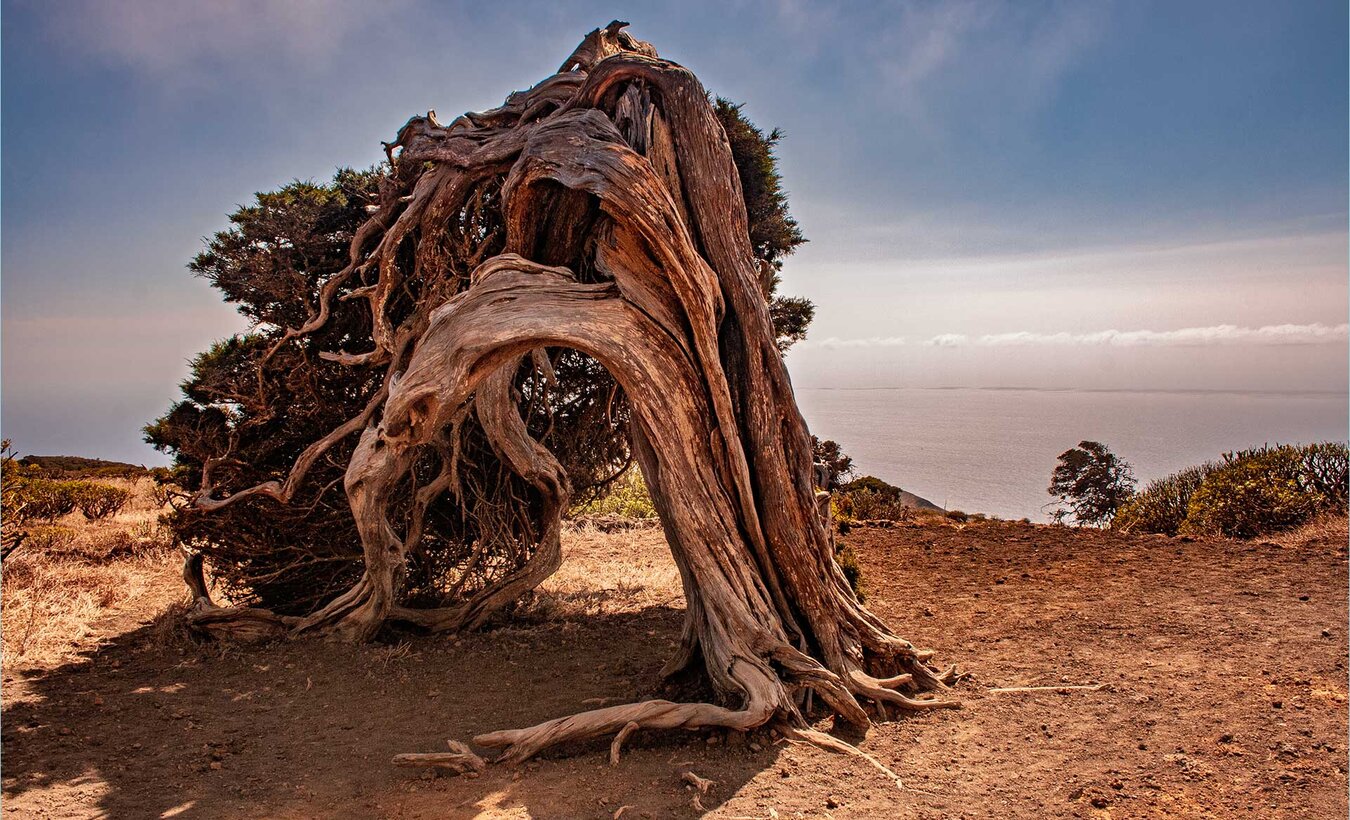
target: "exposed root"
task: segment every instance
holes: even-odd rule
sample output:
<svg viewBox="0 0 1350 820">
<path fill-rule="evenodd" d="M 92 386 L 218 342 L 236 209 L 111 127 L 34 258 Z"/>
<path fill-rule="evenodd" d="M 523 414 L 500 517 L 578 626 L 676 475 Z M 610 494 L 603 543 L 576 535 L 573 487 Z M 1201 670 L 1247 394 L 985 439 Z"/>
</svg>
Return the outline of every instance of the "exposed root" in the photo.
<svg viewBox="0 0 1350 820">
<path fill-rule="evenodd" d="M 904 783 L 898 775 L 874 756 L 855 746 L 826 733 L 803 727 L 796 727 L 784 724 L 778 728 L 789 741 L 797 741 L 809 744 L 830 752 L 849 755 L 863 760 L 883 774 L 895 784 L 897 788 L 904 789 Z"/>
<path fill-rule="evenodd" d="M 613 735 L 609 759 L 617 764 L 624 742 L 637 730 L 753 729 L 777 719 L 794 739 L 860 757 L 899 784 L 889 768 L 847 743 L 804 727 L 815 695 L 840 718 L 866 728 L 869 705 L 884 721 L 889 706 L 909 712 L 959 706 L 939 696 L 962 675 L 929 667 L 932 655 L 901 639 L 857 600 L 835 561 L 826 503 L 811 481 L 812 440 L 798 409 L 777 340 L 750 236 L 741 183 L 725 130 L 695 76 L 626 34 L 618 22 L 592 32 L 556 75 L 494 109 L 442 124 L 433 113 L 410 119 L 387 149 L 399 186 L 355 242 L 348 265 L 324 289 L 306 324 L 283 338 L 290 340 L 324 323 L 343 283 L 360 274 L 344 297 L 369 301 L 374 351 L 342 353 L 350 364 L 387 365 L 383 385 L 363 412 L 305 451 L 288 476 L 214 501 L 208 470 L 197 506 L 209 510 L 253 494 L 287 502 L 306 469 L 332 444 L 360 430 L 343 482 L 365 559 L 365 574 L 352 588 L 303 620 L 212 604 L 197 561 L 187 576 L 197 604 L 194 624 L 216 624 L 221 631 L 369 639 L 391 617 L 435 630 L 471 628 L 554 572 L 560 560 L 559 527 L 571 490 L 561 462 L 530 435 L 517 378 L 528 355 L 549 382 L 547 350 L 570 349 L 593 359 L 624 392 L 631 442 L 681 574 L 688 609 L 685 630 L 667 672 L 700 663 L 721 705 L 654 700 L 599 708 L 519 729 L 488 732 L 473 741 L 501 752 L 498 761 L 517 764 L 551 746 Z M 412 609 L 404 598 L 405 558 L 428 527 L 428 506 L 444 492 L 460 492 L 452 446 L 437 476 L 418 490 L 406 525 L 390 519 L 407 508 L 408 478 L 429 446 L 447 452 L 447 437 L 473 412 L 503 472 L 532 495 L 509 498 L 530 526 L 488 526 L 466 566 L 497 559 L 501 567 L 488 583 L 451 587 L 441 609 Z M 399 756 L 399 765 L 482 766 L 465 746 L 446 754 Z M 463 223 L 499 238 L 451 253 L 445 249 Z M 470 218 L 478 207 L 490 212 L 481 224 Z"/>
<path fill-rule="evenodd" d="M 208 635 L 240 641 L 266 640 L 283 636 L 298 622 L 298 618 L 277 615 L 268 610 L 248 607 L 223 607 L 215 604 L 211 597 L 205 580 L 203 564 L 205 559 L 199 552 L 187 555 L 183 570 L 183 577 L 192 597 L 192 605 L 187 617 L 192 628 Z"/>
<path fill-rule="evenodd" d="M 733 710 L 706 703 L 679 703 L 662 700 L 652 700 L 642 702 L 603 708 L 551 720 L 528 728 L 498 731 L 476 736 L 474 743 L 491 748 L 503 748 L 503 753 L 493 761 L 518 765 L 549 746 L 606 735 L 612 732 L 632 732 L 638 729 L 685 729 L 692 730 L 713 727 L 747 730 L 766 723 L 774 712 L 761 704 L 751 704 L 741 710 Z"/>
<path fill-rule="evenodd" d="M 854 669 L 845 678 L 848 690 L 856 695 L 868 698 L 876 702 L 890 704 L 907 711 L 921 711 L 942 708 L 960 708 L 960 702 L 955 700 L 932 698 L 912 698 L 887 687 L 886 682 Z M 905 683 L 912 682 L 912 676 L 901 675 Z"/>
<path fill-rule="evenodd" d="M 696 789 L 701 794 L 707 794 L 711 789 L 717 785 L 717 781 L 701 777 L 692 771 L 687 770 L 681 774 L 681 779 Z"/>
</svg>

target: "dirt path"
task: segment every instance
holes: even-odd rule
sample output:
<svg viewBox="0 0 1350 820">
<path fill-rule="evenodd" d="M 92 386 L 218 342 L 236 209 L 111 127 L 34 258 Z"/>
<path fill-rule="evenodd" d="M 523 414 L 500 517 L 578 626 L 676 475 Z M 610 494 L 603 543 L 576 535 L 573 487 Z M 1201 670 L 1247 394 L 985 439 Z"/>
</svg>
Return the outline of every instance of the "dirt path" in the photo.
<svg viewBox="0 0 1350 820">
<path fill-rule="evenodd" d="M 449 640 L 428 638 L 356 648 L 312 642 L 208 650 L 168 645 L 146 611 L 125 611 L 103 622 L 105 642 L 56 669 L 5 669 L 3 728 L 4 813 L 8 817 L 465 817 L 612 818 L 694 817 L 702 815 L 678 775 L 689 769 L 719 782 L 700 802 L 713 817 L 1140 817 L 1342 817 L 1346 816 L 1346 559 L 1344 534 L 1287 544 L 1135 538 L 1005 523 L 856 530 L 846 538 L 860 557 L 870 605 L 907 635 L 975 674 L 960 690 L 966 709 L 903 719 L 849 737 L 901 773 L 908 789 L 899 791 L 857 761 L 763 737 L 635 735 L 618 767 L 608 767 L 603 743 L 538 760 L 517 772 L 494 768 L 478 779 L 423 776 L 388 764 L 395 752 L 431 751 L 484 730 L 522 725 L 590 707 L 598 697 L 622 701 L 661 693 L 655 675 L 678 637 L 681 604 L 673 565 L 655 531 L 571 538 L 564 570 L 529 612 L 535 622 Z M 991 686 L 1105 684 L 1092 691 L 992 693 Z M 917 601 L 897 597 L 900 589 L 931 590 Z"/>
</svg>

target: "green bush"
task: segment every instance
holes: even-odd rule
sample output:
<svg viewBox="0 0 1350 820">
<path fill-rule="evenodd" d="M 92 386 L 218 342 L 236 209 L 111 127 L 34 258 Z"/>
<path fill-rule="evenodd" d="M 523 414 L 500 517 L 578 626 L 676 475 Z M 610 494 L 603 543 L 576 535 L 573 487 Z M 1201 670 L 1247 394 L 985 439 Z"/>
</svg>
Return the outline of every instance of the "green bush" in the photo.
<svg viewBox="0 0 1350 820">
<path fill-rule="evenodd" d="M 52 522 L 72 512 L 76 509 L 83 482 L 71 481 L 63 481 L 41 478 L 25 478 L 16 481 L 11 493 L 11 503 L 17 520 L 41 520 Z"/>
<path fill-rule="evenodd" d="M 593 499 L 574 506 L 570 512 L 571 517 L 612 517 L 646 519 L 655 518 L 657 514 L 647 487 L 640 471 L 636 469 L 629 469 L 609 487 L 607 491 Z"/>
<path fill-rule="evenodd" d="M 1266 446 L 1223 454 L 1222 461 L 1195 466 L 1154 482 L 1124 503 L 1111 527 L 1130 533 L 1192 534 L 1220 534 L 1238 537 L 1249 537 L 1297 525 L 1321 511 L 1346 512 L 1350 451 L 1343 442 L 1323 442 L 1300 446 L 1288 445 Z"/>
<path fill-rule="evenodd" d="M 1129 533 L 1158 533 L 1175 536 L 1186 519 L 1191 498 L 1206 477 L 1217 465 L 1207 464 L 1189 468 L 1150 483 L 1144 489 L 1127 500 L 1117 512 L 1110 528 Z"/>
<path fill-rule="evenodd" d="M 1321 498 L 1321 504 L 1324 508 L 1345 512 L 1350 496 L 1350 450 L 1344 442 L 1319 442 L 1300 448 L 1300 467 L 1299 478 L 1301 485 Z"/>
<path fill-rule="evenodd" d="M 1179 531 L 1189 534 L 1220 534 L 1232 537 L 1250 537 L 1296 525 L 1314 515 L 1319 505 L 1317 496 L 1299 484 L 1299 452 L 1290 448 L 1233 458 L 1207 475 L 1190 499 L 1186 519 Z"/>
<path fill-rule="evenodd" d="M 97 520 L 116 515 L 132 497 L 132 493 L 127 489 L 113 485 L 88 482 L 79 482 L 82 486 L 76 490 L 76 504 L 86 519 Z"/>
<path fill-rule="evenodd" d="M 1340 442 L 1324 442 L 1305 446 L 1277 445 L 1224 454 L 1223 463 L 1208 473 L 1190 500 L 1186 519 L 1180 532 L 1198 534 L 1221 534 L 1233 537 L 1252 537 L 1296 526 L 1323 511 L 1345 512 L 1347 448 Z"/>
<path fill-rule="evenodd" d="M 862 571 L 855 554 L 850 547 L 846 546 L 836 552 L 835 558 L 851 588 L 860 602 L 864 602 L 866 596 L 863 588 Z"/>
<path fill-rule="evenodd" d="M 840 486 L 841 491 L 849 492 L 869 491 L 885 497 L 897 500 L 902 497 L 902 489 L 874 476 L 869 475 L 854 479 Z"/>
<path fill-rule="evenodd" d="M 902 489 L 873 476 L 863 476 L 842 485 L 832 496 L 836 518 L 841 521 L 882 520 L 901 521 L 911 519 L 914 511 L 904 503 Z"/>
</svg>

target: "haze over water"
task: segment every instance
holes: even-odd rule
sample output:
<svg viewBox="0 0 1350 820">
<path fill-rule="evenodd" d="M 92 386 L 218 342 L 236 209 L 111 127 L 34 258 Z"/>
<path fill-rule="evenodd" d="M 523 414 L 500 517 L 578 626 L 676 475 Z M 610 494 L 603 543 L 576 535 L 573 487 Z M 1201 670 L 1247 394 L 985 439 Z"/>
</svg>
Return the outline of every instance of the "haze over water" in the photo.
<svg viewBox="0 0 1350 820">
<path fill-rule="evenodd" d="M 1320 440 L 1346 440 L 1350 403 L 1345 392 L 1132 391 L 977 388 L 887 388 L 853 389 L 797 388 L 798 402 L 814 435 L 838 441 L 852 458 L 858 475 L 873 474 L 946 508 L 1038 521 L 1048 520 L 1046 488 L 1058 455 L 1085 439 L 1102 441 L 1133 466 L 1140 485 L 1183 468 L 1217 458 L 1222 452 L 1270 443 L 1303 443 Z"/>
</svg>

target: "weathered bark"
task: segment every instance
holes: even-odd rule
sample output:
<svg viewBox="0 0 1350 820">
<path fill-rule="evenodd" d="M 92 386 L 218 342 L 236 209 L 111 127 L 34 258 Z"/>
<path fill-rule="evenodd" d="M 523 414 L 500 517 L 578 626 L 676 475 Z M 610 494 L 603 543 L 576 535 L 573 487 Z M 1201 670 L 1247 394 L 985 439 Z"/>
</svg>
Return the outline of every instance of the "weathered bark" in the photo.
<svg viewBox="0 0 1350 820">
<path fill-rule="evenodd" d="M 809 690 L 845 720 L 866 725 L 864 703 L 918 710 L 954 704 L 916 693 L 944 690 L 955 672 L 940 673 L 857 600 L 838 565 L 813 478 L 810 439 L 774 336 L 749 240 L 743 197 L 726 138 L 696 77 L 629 36 L 618 23 L 591 33 L 556 75 L 493 110 L 441 125 L 432 114 L 411 119 L 388 149 L 397 169 L 422 167 L 400 210 L 380 208 L 358 235 L 343 280 L 361 266 L 378 266 L 379 281 L 350 294 L 370 301 L 376 348 L 351 360 L 390 363 L 385 388 L 366 412 L 333 435 L 363 430 L 344 482 L 364 548 L 366 571 L 358 585 L 306 619 L 284 619 L 256 609 L 232 610 L 212 605 L 196 568 L 198 623 L 214 631 L 369 638 L 390 618 L 440 630 L 472 627 L 547 577 L 559 564 L 559 525 L 569 497 L 568 479 L 552 454 L 529 437 L 511 393 L 522 358 L 550 348 L 575 348 L 599 361 L 624 389 L 634 415 L 633 446 L 681 574 L 688 607 L 681 645 L 667 673 L 701 661 L 720 704 L 655 701 L 603 708 L 528 728 L 483 734 L 474 741 L 518 762 L 553 744 L 618 732 L 623 737 L 640 729 L 723 727 L 744 731 L 775 720 L 806 739 L 802 693 Z M 423 447 L 435 446 L 472 411 L 500 457 L 544 498 L 537 546 L 521 569 L 453 608 L 413 610 L 397 602 L 407 543 L 421 533 L 422 496 L 401 535 L 387 516 L 393 494 Z M 416 277 L 434 276 L 439 224 L 462 209 L 475 183 L 498 174 L 504 251 L 477 264 L 463 289 L 424 285 L 417 312 L 396 322 L 386 306 L 404 280 L 399 251 L 415 240 Z M 323 448 L 307 451 L 290 479 L 253 490 L 280 498 Z M 295 337 L 321 326 L 328 307 L 321 303 Z M 454 490 L 449 465 L 425 494 Z M 226 505 L 248 491 L 221 500 L 202 496 L 203 507 Z M 425 300 L 453 292 L 439 307 Z"/>
</svg>

